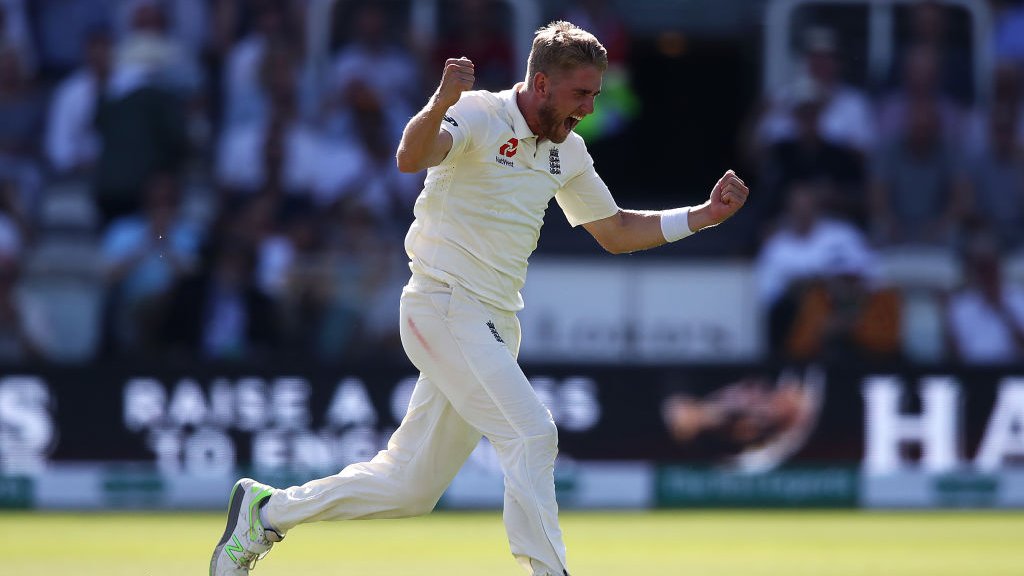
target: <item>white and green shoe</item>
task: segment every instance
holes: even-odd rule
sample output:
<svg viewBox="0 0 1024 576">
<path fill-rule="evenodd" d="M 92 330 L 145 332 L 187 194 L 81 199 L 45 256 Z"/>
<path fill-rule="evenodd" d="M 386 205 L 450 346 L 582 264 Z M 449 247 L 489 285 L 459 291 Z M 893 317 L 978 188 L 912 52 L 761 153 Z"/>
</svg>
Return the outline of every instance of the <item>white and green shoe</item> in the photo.
<svg viewBox="0 0 1024 576">
<path fill-rule="evenodd" d="M 254 567 L 256 562 L 267 554 L 274 543 L 282 540 L 284 535 L 271 528 L 265 528 L 260 521 L 260 508 L 274 493 L 275 489 L 248 478 L 244 478 L 235 483 L 231 493 L 225 530 L 212 555 L 209 576 L 246 576 Z"/>
</svg>

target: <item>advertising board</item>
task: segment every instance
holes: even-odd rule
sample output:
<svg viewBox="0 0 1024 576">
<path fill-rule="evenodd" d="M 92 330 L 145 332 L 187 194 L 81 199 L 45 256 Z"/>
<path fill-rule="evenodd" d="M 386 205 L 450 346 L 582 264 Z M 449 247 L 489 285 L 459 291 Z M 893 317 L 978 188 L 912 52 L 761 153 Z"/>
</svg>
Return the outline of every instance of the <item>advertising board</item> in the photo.
<svg viewBox="0 0 1024 576">
<path fill-rule="evenodd" d="M 569 507 L 742 506 L 1024 507 L 1024 376 L 1007 369 L 944 370 L 771 367 L 758 365 L 618 366 L 526 364 L 526 373 L 559 426 L 558 490 Z M 173 368 L 99 366 L 8 372 L 0 377 L 0 507 L 220 507 L 224 492 L 239 474 L 250 474 L 277 485 L 301 483 L 373 457 L 401 421 L 415 382 L 415 371 L 404 363 L 376 362 L 340 368 L 310 366 L 220 367 L 198 365 Z M 453 507 L 493 507 L 502 503 L 502 476 L 496 455 L 483 438 L 441 503 Z"/>
</svg>

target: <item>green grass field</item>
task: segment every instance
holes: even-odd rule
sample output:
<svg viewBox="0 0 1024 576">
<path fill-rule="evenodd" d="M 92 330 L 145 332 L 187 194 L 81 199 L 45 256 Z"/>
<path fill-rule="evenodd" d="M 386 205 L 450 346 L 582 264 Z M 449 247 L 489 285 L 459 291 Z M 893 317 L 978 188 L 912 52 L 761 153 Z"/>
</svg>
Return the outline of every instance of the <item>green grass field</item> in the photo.
<svg viewBox="0 0 1024 576">
<path fill-rule="evenodd" d="M 1024 513 L 793 512 L 687 511 L 646 513 L 564 513 L 562 519 L 574 576 L 671 575 L 704 576 L 1024 576 Z M 0 513 L 0 574 L 14 576 L 177 576 L 206 574 L 209 552 L 223 530 L 224 518 L 218 514 L 90 514 Z M 439 513 L 411 520 L 322 523 L 298 527 L 256 569 L 257 576 L 434 575 L 517 576 L 522 573 L 509 554 L 498 512 L 474 513 Z"/>
</svg>

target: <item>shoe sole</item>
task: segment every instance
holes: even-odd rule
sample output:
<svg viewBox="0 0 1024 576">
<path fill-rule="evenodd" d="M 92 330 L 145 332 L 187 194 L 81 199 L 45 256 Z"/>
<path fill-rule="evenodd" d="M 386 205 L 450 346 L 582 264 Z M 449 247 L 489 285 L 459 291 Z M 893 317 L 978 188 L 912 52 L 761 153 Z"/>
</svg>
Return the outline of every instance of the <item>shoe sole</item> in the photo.
<svg viewBox="0 0 1024 576">
<path fill-rule="evenodd" d="M 238 516 L 244 499 L 245 493 L 239 480 L 233 487 L 230 497 L 225 530 L 213 553 L 210 565 L 210 576 L 214 576 L 213 572 L 216 559 L 230 538 L 233 531 L 232 529 L 237 521 Z"/>
</svg>

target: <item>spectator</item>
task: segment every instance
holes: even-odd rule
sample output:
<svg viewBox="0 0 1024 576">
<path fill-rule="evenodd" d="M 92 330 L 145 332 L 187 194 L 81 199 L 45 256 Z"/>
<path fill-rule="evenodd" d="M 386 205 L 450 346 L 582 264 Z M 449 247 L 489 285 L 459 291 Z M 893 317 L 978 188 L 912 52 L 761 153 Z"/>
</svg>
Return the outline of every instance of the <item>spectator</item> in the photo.
<svg viewBox="0 0 1024 576">
<path fill-rule="evenodd" d="M 439 42 L 435 48 L 430 70 L 443 68 L 445 60 L 455 55 L 464 56 L 474 62 L 476 71 L 475 87 L 481 89 L 499 89 L 515 82 L 518 72 L 515 67 L 513 50 L 507 33 L 508 27 L 498 20 L 503 13 L 493 0 L 457 0 L 451 13 L 453 17 L 443 19 Z"/>
<path fill-rule="evenodd" d="M 332 270 L 324 248 L 321 230 L 323 223 L 319 213 L 312 210 L 299 210 L 288 213 L 284 218 L 279 231 L 261 243 L 259 270 L 261 284 L 268 287 L 267 293 L 274 297 L 282 309 L 282 328 L 284 347 L 291 353 L 307 356 L 324 357 L 324 327 L 336 315 L 329 309 L 334 292 Z M 344 346 L 350 341 L 340 332 L 333 346 Z"/>
<path fill-rule="evenodd" d="M 25 242 L 25 222 L 17 206 L 18 198 L 16 190 L 7 181 L 0 181 L 0 362 L 7 364 L 40 358 L 41 350 L 32 336 L 32 327 L 36 328 L 35 333 L 44 321 L 44 311 L 38 308 L 24 308 L 19 305 L 16 290 L 20 274 L 21 260 Z"/>
<path fill-rule="evenodd" d="M 1024 146 L 1024 114 L 1021 110 L 1024 99 L 1023 68 L 1009 62 L 1004 61 L 997 64 L 993 71 L 993 90 L 990 102 L 975 107 L 968 116 L 965 124 L 964 151 L 969 154 L 986 154 L 993 140 L 990 131 L 992 124 L 992 110 L 1003 109 L 1002 113 L 1014 115 L 1018 120 L 1014 130 L 1014 139 L 1017 146 Z"/>
<path fill-rule="evenodd" d="M 1017 141 L 1017 128 L 1021 111 L 1018 106 L 997 102 L 990 114 L 989 144 L 969 156 L 965 174 L 960 183 L 964 190 L 962 194 L 969 204 L 970 219 L 988 222 L 1002 249 L 1011 250 L 1024 246 L 1024 147 Z"/>
<path fill-rule="evenodd" d="M 109 32 L 105 27 L 97 27 L 89 32 L 85 46 L 85 64 L 57 86 L 51 101 L 46 134 L 46 154 L 52 168 L 59 173 L 72 173 L 85 171 L 93 166 L 99 154 L 100 142 L 95 127 L 95 119 L 98 102 L 107 84 L 111 67 L 110 53 L 111 43 Z"/>
<path fill-rule="evenodd" d="M 812 181 L 801 181 L 792 183 L 787 192 L 786 208 L 780 227 L 766 241 L 757 258 L 756 269 L 759 296 L 763 305 L 771 306 L 792 286 L 802 280 L 823 274 L 830 263 L 848 254 L 848 260 L 864 262 L 870 276 L 873 269 L 873 259 L 864 234 L 847 222 L 825 216 L 822 207 L 825 194 L 820 183 Z"/>
<path fill-rule="evenodd" d="M 254 118 L 244 124 L 230 127 L 222 134 L 216 169 L 217 182 L 231 195 L 244 197 L 263 192 L 269 193 L 290 203 L 309 204 L 309 194 L 319 170 L 321 142 L 319 134 L 298 117 L 293 54 L 283 43 L 267 47 L 261 67 L 261 82 L 270 98 L 270 107 L 268 116 Z"/>
<path fill-rule="evenodd" d="M 368 85 L 382 98 L 393 98 L 407 106 L 411 100 L 419 96 L 418 76 L 414 62 L 408 51 L 389 39 L 389 18 L 384 8 L 373 2 L 364 2 L 358 8 L 353 21 L 351 41 L 338 52 L 333 64 L 334 88 L 343 98 L 351 84 L 357 82 Z"/>
<path fill-rule="evenodd" d="M 908 5 L 908 26 L 904 34 L 897 33 L 897 42 L 902 41 L 891 69 L 890 79 L 892 85 L 900 82 L 899 76 L 907 65 L 907 60 L 918 57 L 913 53 L 924 48 L 935 55 L 935 90 L 958 107 L 972 104 L 974 97 L 975 82 L 971 60 L 971 49 L 962 33 L 970 31 L 954 29 L 950 24 L 964 22 L 965 18 L 950 19 L 950 8 L 942 2 L 934 0 L 922 0 Z M 957 7 L 961 15 L 967 16 L 964 8 Z"/>
<path fill-rule="evenodd" d="M 940 112 L 934 98 L 909 102 L 906 134 L 886 143 L 875 160 L 870 191 L 872 231 L 879 244 L 917 244 L 951 246 L 963 215 L 964 201 L 960 192 L 954 185 L 957 180 L 957 164 L 955 154 L 941 136 Z"/>
<path fill-rule="evenodd" d="M 319 349 L 325 358 L 341 358 L 370 353 L 378 353 L 383 349 L 400 350 L 398 330 L 398 317 L 393 303 L 400 295 L 406 273 L 400 245 L 368 207 L 357 202 L 342 202 L 335 208 L 326 243 L 326 252 L 333 273 L 332 290 L 324 318 Z"/>
<path fill-rule="evenodd" d="M 102 261 L 108 284 L 106 337 L 109 351 L 120 354 L 132 354 L 152 351 L 158 332 L 158 323 L 168 294 L 178 280 L 193 271 L 197 264 L 201 233 L 197 225 L 182 216 L 179 209 L 180 193 L 176 179 L 170 174 L 156 174 L 147 185 L 145 207 L 142 213 L 120 217 L 111 224 L 102 241 Z"/>
<path fill-rule="evenodd" d="M 39 137 L 43 115 L 43 98 L 22 67 L 22 60 L 14 46 L 0 46 L 0 178 L 14 183 L 20 194 L 19 202 L 30 214 L 34 214 L 41 178 L 38 163 Z"/>
<path fill-rule="evenodd" d="M 824 216 L 822 206 L 825 194 L 820 184 L 813 182 L 797 182 L 792 184 L 788 191 L 785 215 L 780 228 L 768 237 L 757 258 L 755 265 L 755 274 L 759 299 L 768 320 L 770 340 L 777 349 L 782 348 L 797 310 L 797 306 L 807 284 L 824 275 L 836 261 L 860 262 L 865 276 L 868 280 L 874 279 L 874 259 L 863 233 L 850 223 Z"/>
<path fill-rule="evenodd" d="M 839 46 L 833 30 L 815 26 L 806 32 L 803 76 L 815 82 L 822 89 L 824 99 L 819 118 L 821 134 L 826 141 L 852 148 L 866 154 L 873 149 L 877 136 L 869 102 L 863 91 L 846 84 L 842 79 L 838 57 Z M 795 123 L 787 104 L 792 99 L 785 92 L 774 96 L 765 116 L 760 120 L 756 138 L 762 147 L 792 136 L 796 130 Z M 798 86 L 802 79 L 792 85 Z"/>
<path fill-rule="evenodd" d="M 1024 358 L 1024 289 L 1019 284 L 1005 281 L 1002 275 L 999 249 L 995 236 L 985 230 L 973 234 L 967 243 L 963 256 L 966 285 L 948 298 L 946 313 L 947 337 L 955 357 L 966 364 L 1020 363 Z"/>
<path fill-rule="evenodd" d="M 383 105 L 383 110 L 387 112 L 386 133 L 396 147 L 405 123 L 413 115 L 412 102 L 418 99 L 420 89 L 415 62 L 408 51 L 389 41 L 388 18 L 384 8 L 373 2 L 365 2 L 359 6 L 353 19 L 352 40 L 339 51 L 333 63 L 330 103 L 333 109 L 329 111 L 329 129 L 331 133 L 342 137 L 354 131 L 356 113 L 352 108 L 353 101 L 362 90 L 369 89 Z"/>
<path fill-rule="evenodd" d="M 126 0 L 124 9 L 125 30 L 116 48 L 118 62 L 129 61 L 136 63 L 145 63 L 150 80 L 183 96 L 196 93 L 201 86 L 202 76 L 196 56 L 182 40 L 172 34 L 166 6 L 159 0 Z M 177 8 L 181 1 L 174 3 Z"/>
<path fill-rule="evenodd" d="M 884 97 L 879 106 L 879 123 L 882 141 L 894 140 L 904 135 L 907 129 L 907 121 L 910 116 L 909 108 L 918 102 L 931 101 L 938 111 L 941 125 L 941 136 L 949 146 L 959 142 L 962 135 L 963 113 L 959 105 L 942 91 L 941 85 L 939 52 L 931 44 L 919 44 L 907 50 L 903 63 L 904 65 L 900 88 Z"/>
<path fill-rule="evenodd" d="M 116 59 L 112 77 L 97 112 L 97 130 L 100 136 L 101 148 L 94 177 L 95 194 L 104 223 L 110 223 L 117 217 L 137 213 L 141 208 L 142 188 L 156 173 L 176 174 L 185 161 L 187 150 L 187 138 L 183 105 L 180 98 L 159 85 L 156 73 L 160 65 L 159 57 L 156 61 L 150 59 L 155 54 L 135 53 L 120 51 Z"/>
<path fill-rule="evenodd" d="M 254 280 L 255 254 L 249 245 L 229 236 L 208 247 L 209 264 L 197 275 L 186 278 L 174 288 L 162 323 L 161 340 L 163 349 L 173 354 L 187 357 L 226 361 L 254 360 L 274 350 L 279 341 L 276 310 L 271 300 L 256 287 Z"/>
<path fill-rule="evenodd" d="M 791 113 L 795 123 L 795 134 L 773 144 L 767 151 L 765 165 L 761 170 L 759 193 L 753 200 L 758 209 L 758 220 L 772 227 L 782 211 L 785 201 L 784 194 L 794 182 L 813 180 L 827 182 L 828 197 L 824 199 L 824 210 L 861 225 L 866 225 L 866 207 L 863 199 L 865 183 L 863 160 L 856 151 L 848 147 L 825 140 L 820 131 L 820 116 L 824 102 L 824 96 L 818 85 L 809 79 L 795 85 L 791 94 Z"/>
<path fill-rule="evenodd" d="M 350 97 L 354 120 L 352 134 L 345 141 L 335 141 L 320 163 L 319 174 L 314 183 L 314 190 L 321 207 L 342 201 L 357 204 L 369 210 L 381 226 L 392 228 L 409 218 L 413 203 L 422 188 L 422 175 L 401 173 L 397 168 L 394 158 L 396 145 L 386 127 L 387 112 L 375 92 L 362 85 L 354 85 Z"/>
<path fill-rule="evenodd" d="M 174 0 L 169 2 L 162 0 L 169 24 L 168 28 L 175 39 L 182 47 L 185 53 L 192 58 L 196 58 L 210 46 L 212 34 L 212 24 L 210 0 Z"/>
<path fill-rule="evenodd" d="M 264 83 L 261 80 L 261 71 L 268 46 L 274 44 L 279 45 L 288 38 L 289 25 L 288 14 L 283 2 L 276 0 L 261 0 L 253 7 L 255 24 L 252 30 L 232 46 L 227 56 L 223 75 L 224 95 L 224 126 L 231 126 L 246 124 L 267 116 L 269 105 Z"/>
</svg>

